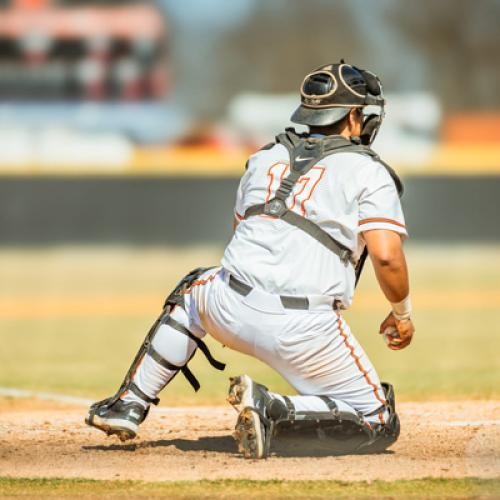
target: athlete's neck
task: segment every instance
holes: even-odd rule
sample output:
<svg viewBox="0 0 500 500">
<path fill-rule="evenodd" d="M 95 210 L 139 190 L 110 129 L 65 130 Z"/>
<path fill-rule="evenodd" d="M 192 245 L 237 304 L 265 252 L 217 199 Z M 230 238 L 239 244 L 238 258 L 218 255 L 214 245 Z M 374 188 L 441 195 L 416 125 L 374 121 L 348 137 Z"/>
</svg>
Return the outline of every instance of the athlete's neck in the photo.
<svg viewBox="0 0 500 500">
<path fill-rule="evenodd" d="M 351 132 L 347 127 L 340 130 L 336 126 L 327 127 L 329 126 L 321 127 L 309 126 L 309 134 L 312 136 L 332 136 L 336 135 L 344 137 L 350 140 L 353 136 Z"/>
</svg>

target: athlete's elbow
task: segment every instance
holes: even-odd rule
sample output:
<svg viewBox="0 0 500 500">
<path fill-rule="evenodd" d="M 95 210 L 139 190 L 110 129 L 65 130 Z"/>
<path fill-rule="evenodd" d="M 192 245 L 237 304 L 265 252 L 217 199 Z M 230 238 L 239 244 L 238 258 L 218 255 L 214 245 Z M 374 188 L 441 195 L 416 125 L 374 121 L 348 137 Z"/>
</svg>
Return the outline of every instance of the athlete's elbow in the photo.
<svg viewBox="0 0 500 500">
<path fill-rule="evenodd" d="M 373 230 L 362 233 L 367 245 L 369 254 L 375 267 L 387 269 L 399 268 L 404 262 L 404 257 L 401 238 L 399 234 L 392 231 L 384 230 Z"/>
<path fill-rule="evenodd" d="M 372 255 L 372 259 L 374 262 L 375 266 L 380 268 L 387 269 L 397 269 L 401 267 L 401 264 L 399 256 L 389 252 L 386 253 L 382 253 L 377 255 Z"/>
</svg>

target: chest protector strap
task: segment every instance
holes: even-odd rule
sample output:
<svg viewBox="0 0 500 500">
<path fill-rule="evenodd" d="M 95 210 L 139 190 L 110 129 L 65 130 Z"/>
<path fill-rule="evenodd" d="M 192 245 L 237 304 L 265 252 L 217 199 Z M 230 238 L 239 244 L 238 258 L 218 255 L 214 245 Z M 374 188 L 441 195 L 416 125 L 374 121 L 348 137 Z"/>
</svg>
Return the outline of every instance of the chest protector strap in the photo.
<svg viewBox="0 0 500 500">
<path fill-rule="evenodd" d="M 329 155 L 344 152 L 354 152 L 369 155 L 379 162 L 386 168 L 396 184 L 398 192 L 402 193 L 402 183 L 394 171 L 377 156 L 375 152 L 368 147 L 349 140 L 341 136 L 330 136 L 322 138 L 316 138 L 298 135 L 294 129 L 286 129 L 285 133 L 276 136 L 276 143 L 284 145 L 289 152 L 290 164 L 290 174 L 282 180 L 274 197 L 266 203 L 259 204 L 249 207 L 244 214 L 245 219 L 258 215 L 265 215 L 282 220 L 308 234 L 339 257 L 343 263 L 357 264 L 353 261 L 352 251 L 334 238 L 317 224 L 305 217 L 298 214 L 287 208 L 286 202 L 299 178 L 309 172 L 313 166 Z"/>
</svg>

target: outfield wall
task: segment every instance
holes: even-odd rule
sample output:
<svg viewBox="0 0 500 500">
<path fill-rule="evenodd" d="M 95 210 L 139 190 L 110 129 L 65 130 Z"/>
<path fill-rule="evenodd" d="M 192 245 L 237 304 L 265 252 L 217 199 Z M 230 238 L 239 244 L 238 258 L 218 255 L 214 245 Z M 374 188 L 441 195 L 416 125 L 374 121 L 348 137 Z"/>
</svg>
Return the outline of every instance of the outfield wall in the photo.
<svg viewBox="0 0 500 500">
<path fill-rule="evenodd" d="M 0 178 L 0 244 L 118 243 L 135 244 L 185 244 L 224 243 L 230 238 L 233 202 L 238 181 L 235 177 L 204 178 L 196 177 L 182 178 L 164 177 L 111 176 L 107 177 L 86 175 L 81 177 L 69 176 L 5 176 Z M 500 241 L 500 176 L 413 176 L 405 178 L 406 192 L 403 200 L 411 240 L 438 241 Z"/>
</svg>

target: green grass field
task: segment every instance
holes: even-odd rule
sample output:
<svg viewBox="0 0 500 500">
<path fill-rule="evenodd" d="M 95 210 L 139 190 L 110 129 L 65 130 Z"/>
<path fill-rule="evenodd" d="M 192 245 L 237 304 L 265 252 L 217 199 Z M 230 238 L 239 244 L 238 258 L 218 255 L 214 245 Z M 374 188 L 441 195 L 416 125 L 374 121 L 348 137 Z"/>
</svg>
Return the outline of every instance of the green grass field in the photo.
<svg viewBox="0 0 500 500">
<path fill-rule="evenodd" d="M 2 249 L 0 255 L 0 387 L 5 387 L 57 392 L 91 398 L 101 398 L 114 392 L 144 335 L 160 308 L 164 297 L 180 277 L 194 266 L 216 264 L 222 251 L 218 248 L 147 249 L 135 248 L 56 247 L 39 249 Z M 353 307 L 346 315 L 353 331 L 369 353 L 382 378 L 395 384 L 399 398 L 405 400 L 453 398 L 500 398 L 500 365 L 498 331 L 500 319 L 500 247 L 496 246 L 408 246 L 407 252 L 411 273 L 417 331 L 413 345 L 403 352 L 388 351 L 378 333 L 378 325 L 389 310 L 376 286 L 371 267 L 367 266 Z M 199 353 L 190 366 L 202 383 L 202 388 L 196 396 L 182 377 L 178 377 L 163 395 L 162 404 L 175 405 L 200 404 L 223 404 L 229 375 L 244 371 L 277 391 L 291 391 L 283 380 L 263 364 L 210 342 L 215 356 L 229 364 L 223 374 L 211 368 Z"/>
<path fill-rule="evenodd" d="M 478 498 L 497 498 L 500 493 L 500 480 L 461 479 L 457 480 L 434 479 L 411 480 L 394 482 L 376 481 L 369 482 L 315 481 L 251 481 L 247 480 L 193 481 L 184 481 L 169 483 L 148 483 L 136 481 L 101 481 L 61 479 L 48 480 L 32 479 L 14 479 L 0 478 L 0 496 L 9 496 L 72 498 L 98 498 L 104 496 L 108 498 L 167 498 L 172 500 L 183 499 L 231 498 L 274 499 L 320 499 L 333 498 L 350 499 L 354 498 L 403 499 L 445 498 L 449 499 Z"/>
</svg>

